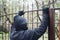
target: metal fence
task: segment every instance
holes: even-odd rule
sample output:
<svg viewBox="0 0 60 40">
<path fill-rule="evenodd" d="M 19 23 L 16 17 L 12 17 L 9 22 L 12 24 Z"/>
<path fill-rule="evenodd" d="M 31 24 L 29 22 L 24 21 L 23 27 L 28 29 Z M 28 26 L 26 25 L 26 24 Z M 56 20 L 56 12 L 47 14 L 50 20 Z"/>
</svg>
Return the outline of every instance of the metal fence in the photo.
<svg viewBox="0 0 60 40">
<path fill-rule="evenodd" d="M 36 3 L 34 4 L 36 4 L 35 6 L 32 2 L 31 6 L 27 5 L 26 4 L 26 8 L 25 5 L 22 5 L 22 7 L 19 6 L 20 7 L 17 7 L 14 5 L 12 6 L 15 6 L 13 10 L 13 7 L 12 10 L 6 9 L 9 7 L 7 7 L 5 2 L 2 1 L 3 5 L 2 7 L 3 11 L 2 13 L 1 11 L 0 18 L 0 29 L 1 27 L 0 34 L 0 40 L 10 40 L 10 35 L 11 25 L 13 21 L 14 16 L 18 14 L 16 12 L 23 10 L 26 14 L 22 16 L 25 17 L 28 21 L 28 28 L 32 30 L 32 29 L 36 28 L 40 25 L 41 21 L 39 21 L 38 15 L 42 20 L 42 8 L 41 10 L 37 1 L 35 1 Z M 59 35 L 58 34 L 58 30 L 59 26 L 57 26 L 58 24 L 59 23 L 55 21 L 58 21 L 53 19 L 56 19 L 55 15 L 59 16 L 57 15 L 59 15 L 59 12 L 56 12 L 57 9 L 59 11 L 60 9 L 60 8 L 53 8 L 49 10 L 50 12 L 49 11 L 50 15 L 50 23 L 49 27 L 46 31 L 46 33 L 38 40 L 49 40 L 47 39 L 52 40 L 58 40 Z M 18 4 L 16 5 L 18 6 Z M 23 1 L 24 3 L 24 0 Z M 58 18 L 58 19 L 59 19 L 60 18 Z M 54 27 L 54 25 L 55 25 L 55 26 Z M 2 33 L 2 31 L 3 31 L 3 32 Z M 55 36 L 55 34 L 56 34 L 56 35 Z M 60 39 L 59 38 L 59 40 L 60 40 Z"/>
</svg>

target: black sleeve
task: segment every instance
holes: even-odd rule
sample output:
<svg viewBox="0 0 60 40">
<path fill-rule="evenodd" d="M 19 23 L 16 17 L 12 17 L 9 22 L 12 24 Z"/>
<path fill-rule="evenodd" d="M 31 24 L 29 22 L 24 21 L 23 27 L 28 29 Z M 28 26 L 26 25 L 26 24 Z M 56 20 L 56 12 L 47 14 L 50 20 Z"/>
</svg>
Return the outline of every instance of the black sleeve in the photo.
<svg viewBox="0 0 60 40">
<path fill-rule="evenodd" d="M 48 24 L 48 15 L 47 14 L 43 14 L 43 19 L 41 25 L 39 26 L 40 27 L 32 30 L 28 30 L 24 32 L 24 38 L 36 40 L 44 34 L 47 28 Z"/>
<path fill-rule="evenodd" d="M 36 39 L 42 36 L 45 32 L 49 23 L 49 8 L 45 8 L 44 10 L 43 8 L 43 19 L 40 26 L 38 26 L 40 27 L 33 30 L 34 32 L 33 38 L 37 38 Z"/>
</svg>

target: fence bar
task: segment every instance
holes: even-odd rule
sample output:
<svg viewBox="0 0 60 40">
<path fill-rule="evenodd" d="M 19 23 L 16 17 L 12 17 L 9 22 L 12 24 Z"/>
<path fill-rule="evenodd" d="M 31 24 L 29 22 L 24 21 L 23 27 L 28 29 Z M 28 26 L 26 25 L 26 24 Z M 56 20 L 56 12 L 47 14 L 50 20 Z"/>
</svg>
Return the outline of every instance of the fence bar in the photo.
<svg viewBox="0 0 60 40">
<path fill-rule="evenodd" d="M 60 19 L 59 22 L 59 34 L 58 32 L 59 36 L 59 40 L 60 40 Z"/>
<path fill-rule="evenodd" d="M 55 13 L 54 9 L 49 9 L 50 21 L 48 29 L 48 40 L 55 40 L 55 31 L 54 26 L 55 28 L 54 24 L 55 26 L 54 21 L 55 23 L 54 18 Z"/>
<path fill-rule="evenodd" d="M 60 9 L 59 11 L 59 40 L 60 40 Z"/>
<path fill-rule="evenodd" d="M 26 13 L 31 12 L 34 11 L 32 12 L 37 11 L 42 11 L 42 9 L 38 9 L 40 10 L 35 10 L 27 11 L 23 11 Z M 54 10 L 60 10 L 60 8 L 54 8 Z M 13 13 L 11 14 L 7 14 L 8 15 L 16 14 L 18 13 Z M 5 15 L 0 15 L 0 18 L 2 16 L 6 16 L 6 14 Z M 51 7 L 51 9 L 52 9 L 52 8 Z"/>
<path fill-rule="evenodd" d="M 38 11 L 42 11 L 42 9 L 38 9 L 40 10 L 37 10 L 25 11 L 25 14 L 27 12 Z M 54 10 L 59 10 L 60 8 L 54 8 Z M 51 7 L 51 9 L 52 9 L 52 8 Z"/>
</svg>

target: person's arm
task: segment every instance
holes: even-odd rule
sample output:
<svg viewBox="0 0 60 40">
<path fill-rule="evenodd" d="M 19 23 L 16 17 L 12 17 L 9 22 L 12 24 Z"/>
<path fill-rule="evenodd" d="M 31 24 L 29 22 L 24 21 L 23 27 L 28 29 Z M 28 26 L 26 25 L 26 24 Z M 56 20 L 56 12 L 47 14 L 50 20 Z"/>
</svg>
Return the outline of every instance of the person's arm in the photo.
<svg viewBox="0 0 60 40">
<path fill-rule="evenodd" d="M 42 36 L 45 32 L 49 23 L 49 8 L 43 8 L 43 19 L 40 26 L 39 27 L 39 28 L 34 29 L 34 36 L 33 34 L 34 38 L 38 38 Z"/>
</svg>

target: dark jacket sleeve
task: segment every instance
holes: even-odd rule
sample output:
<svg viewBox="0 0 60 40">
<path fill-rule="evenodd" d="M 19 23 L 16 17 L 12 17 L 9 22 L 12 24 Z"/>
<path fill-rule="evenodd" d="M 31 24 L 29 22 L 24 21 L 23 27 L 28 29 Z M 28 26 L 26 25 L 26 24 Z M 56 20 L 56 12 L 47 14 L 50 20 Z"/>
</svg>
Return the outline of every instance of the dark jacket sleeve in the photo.
<svg viewBox="0 0 60 40">
<path fill-rule="evenodd" d="M 24 36 L 25 34 L 24 38 L 27 36 L 28 39 L 36 40 L 42 36 L 46 31 L 47 27 L 49 24 L 49 15 L 48 10 L 44 9 L 43 12 L 43 18 L 40 26 L 38 26 L 40 27 L 32 30 L 29 30 L 25 31 Z"/>
<path fill-rule="evenodd" d="M 43 19 L 40 26 L 38 26 L 40 27 L 33 30 L 34 32 L 34 33 L 33 37 L 37 39 L 38 38 L 42 36 L 45 32 L 49 23 L 49 12 L 48 8 L 46 9 L 44 9 L 43 12 Z"/>
</svg>

